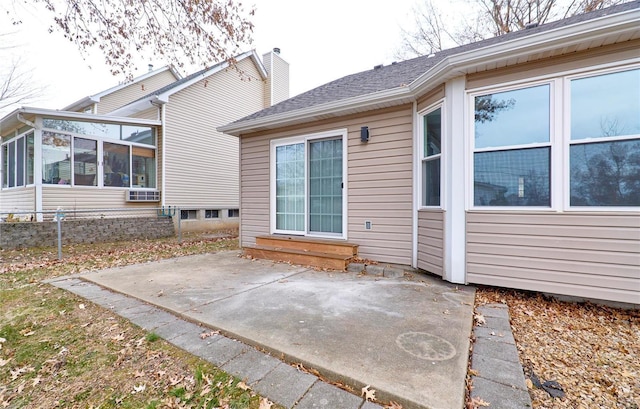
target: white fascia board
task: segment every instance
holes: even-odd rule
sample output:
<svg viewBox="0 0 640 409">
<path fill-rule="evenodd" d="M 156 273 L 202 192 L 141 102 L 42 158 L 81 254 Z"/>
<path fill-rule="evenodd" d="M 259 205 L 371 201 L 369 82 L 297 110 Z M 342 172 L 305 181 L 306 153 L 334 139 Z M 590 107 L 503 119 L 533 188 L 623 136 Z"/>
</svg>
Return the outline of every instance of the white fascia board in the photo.
<svg viewBox="0 0 640 409">
<path fill-rule="evenodd" d="M 577 42 L 586 42 L 609 35 L 638 29 L 638 25 L 640 21 L 640 9 L 635 9 L 622 13 L 577 23 L 569 26 L 562 26 L 554 29 L 512 40 L 503 42 L 453 55 L 444 58 L 410 84 L 410 88 L 417 94 L 436 83 L 444 82 L 453 71 L 460 71 L 452 75 L 463 74 L 472 67 L 489 63 L 506 58 L 512 59 L 524 55 L 541 52 L 560 47 L 571 45 Z"/>
<path fill-rule="evenodd" d="M 223 62 L 187 81 L 161 94 L 157 94 L 157 98 L 162 101 L 168 101 L 170 96 L 214 74 L 230 67 L 229 62 Z M 238 62 L 243 60 L 248 57 L 252 57 L 257 62 L 259 67 L 261 66 L 260 60 L 254 50 L 250 50 L 233 58 Z M 262 68 L 266 78 L 266 71 L 263 65 Z"/>
<path fill-rule="evenodd" d="M 54 110 L 48 109 L 23 107 L 15 114 L 24 114 L 42 116 L 53 118 L 57 118 L 70 119 L 82 121 L 103 122 L 125 124 L 156 126 L 161 124 L 159 120 L 154 120 L 134 118 L 89 114 L 67 111 Z"/>
<path fill-rule="evenodd" d="M 265 80 L 267 79 L 269 75 L 263 62 L 254 49 L 250 51 L 251 55 L 250 56 L 251 58 L 254 62 L 264 81 Z"/>
<path fill-rule="evenodd" d="M 318 116 L 328 115 L 344 111 L 367 108 L 380 104 L 389 103 L 410 103 L 414 101 L 415 97 L 411 92 L 409 88 L 404 86 L 378 92 L 340 100 L 287 112 L 257 118 L 241 122 L 237 124 L 229 124 L 217 128 L 218 131 L 228 134 L 238 136 L 244 132 L 256 128 L 276 126 L 282 126 L 294 122 L 298 122 Z"/>
<path fill-rule="evenodd" d="M 168 96 L 166 99 L 162 99 L 155 95 L 131 103 L 108 113 L 107 116 L 125 117 L 129 117 L 139 112 L 141 112 L 150 108 L 159 106 L 168 102 Z"/>
<path fill-rule="evenodd" d="M 83 107 L 89 104 L 98 103 L 100 102 L 101 98 L 126 87 L 144 80 L 165 71 L 170 70 L 177 79 L 181 78 L 180 74 L 171 66 L 166 66 L 156 70 L 150 71 L 140 76 L 135 78 L 131 81 L 122 83 L 108 89 L 84 98 L 69 105 L 63 108 L 62 111 L 66 111 L 75 110 Z"/>
<path fill-rule="evenodd" d="M 115 110 L 109 114 L 129 116 L 150 108 L 150 104 L 157 103 L 161 104 L 168 103 L 170 96 L 216 73 L 228 68 L 231 65 L 227 62 L 219 64 L 204 72 L 162 93 L 151 96 L 142 100 L 136 101 Z M 250 50 L 234 58 L 238 62 L 248 57 L 253 59 L 262 75 L 266 78 L 266 70 L 254 50 Z"/>
</svg>

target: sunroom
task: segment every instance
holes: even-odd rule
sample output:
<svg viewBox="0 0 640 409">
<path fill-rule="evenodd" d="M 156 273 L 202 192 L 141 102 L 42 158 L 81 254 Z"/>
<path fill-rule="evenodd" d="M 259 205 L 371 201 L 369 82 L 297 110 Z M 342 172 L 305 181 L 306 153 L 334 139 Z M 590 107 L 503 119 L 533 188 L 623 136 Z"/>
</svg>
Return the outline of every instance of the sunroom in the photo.
<svg viewBox="0 0 640 409">
<path fill-rule="evenodd" d="M 61 207 L 68 209 L 123 208 L 139 202 L 159 202 L 160 198 L 158 187 L 158 133 L 160 121 L 143 119 L 114 117 L 32 108 L 20 108 L 0 120 L 1 143 L 0 148 L 0 212 L 34 212 L 38 220 L 42 220 L 42 211 L 51 210 Z"/>
</svg>

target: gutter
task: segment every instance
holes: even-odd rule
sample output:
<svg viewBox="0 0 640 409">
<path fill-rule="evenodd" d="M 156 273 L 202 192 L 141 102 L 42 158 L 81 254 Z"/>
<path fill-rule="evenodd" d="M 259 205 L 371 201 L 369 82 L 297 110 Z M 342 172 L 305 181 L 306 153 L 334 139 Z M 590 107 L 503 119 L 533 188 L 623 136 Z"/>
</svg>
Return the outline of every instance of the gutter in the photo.
<svg viewBox="0 0 640 409">
<path fill-rule="evenodd" d="M 535 52 L 542 52 L 553 48 L 564 47 L 575 43 L 577 38 L 583 41 L 592 41 L 606 35 L 626 32 L 637 29 L 640 18 L 640 9 L 636 8 L 613 15 L 608 15 L 567 26 L 561 26 L 538 33 L 494 44 L 445 57 L 407 86 L 391 89 L 282 113 L 228 124 L 217 128 L 220 132 L 236 136 L 263 128 L 274 128 L 293 124 L 297 122 L 306 122 L 314 117 L 358 110 L 364 111 L 372 108 L 379 104 L 396 104 L 413 101 L 423 92 L 435 83 L 441 83 L 453 77 L 466 74 L 467 70 L 479 64 L 484 64 L 506 58 L 513 59 Z"/>
</svg>

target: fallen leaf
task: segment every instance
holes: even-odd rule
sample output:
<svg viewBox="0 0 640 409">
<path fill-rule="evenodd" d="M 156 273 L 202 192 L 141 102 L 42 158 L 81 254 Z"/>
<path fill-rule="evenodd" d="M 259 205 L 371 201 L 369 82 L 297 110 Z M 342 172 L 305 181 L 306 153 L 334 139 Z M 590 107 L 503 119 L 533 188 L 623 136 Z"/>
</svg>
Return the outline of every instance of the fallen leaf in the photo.
<svg viewBox="0 0 640 409">
<path fill-rule="evenodd" d="M 79 309 L 85 309 L 85 305 L 81 303 L 81 304 L 78 305 Z"/>
<path fill-rule="evenodd" d="M 169 378 L 169 382 L 171 386 L 174 386 L 180 383 L 184 378 L 184 376 L 180 377 L 181 376 L 177 376 L 175 377 L 171 377 Z"/>
<path fill-rule="evenodd" d="M 479 376 L 479 371 L 478 371 L 474 369 L 469 369 L 468 372 L 469 375 L 474 376 Z"/>
<path fill-rule="evenodd" d="M 375 395 L 376 391 L 373 389 L 369 389 L 371 385 L 367 385 L 361 389 L 361 396 L 364 396 L 365 400 L 374 401 L 375 399 Z"/>
<path fill-rule="evenodd" d="M 144 371 L 137 370 L 134 374 L 134 377 L 137 378 L 144 377 L 146 375 Z"/>
<path fill-rule="evenodd" d="M 385 406 L 385 409 L 403 409 L 402 405 L 394 401 L 390 401 L 389 405 Z"/>
<path fill-rule="evenodd" d="M 41 382 L 41 378 L 38 376 L 36 376 L 32 381 L 32 386 L 36 386 L 37 385 Z"/>
<path fill-rule="evenodd" d="M 486 323 L 485 317 L 481 314 L 478 313 L 474 314 L 474 319 L 476 322 L 478 326 L 483 325 L 487 324 Z"/>
<path fill-rule="evenodd" d="M 134 385 L 134 391 L 132 392 L 133 394 L 138 393 L 145 391 L 146 387 L 146 384 L 142 384 L 137 386 Z"/>
<path fill-rule="evenodd" d="M 237 387 L 238 387 L 243 390 L 248 390 L 251 388 L 242 381 L 240 381 L 239 383 L 238 381 Z"/>
<path fill-rule="evenodd" d="M 124 333 L 121 333 L 115 336 L 111 337 L 112 340 L 117 341 L 121 341 L 125 339 L 124 335 L 122 334 Z"/>
<path fill-rule="evenodd" d="M 487 407 L 491 404 L 478 397 L 476 397 L 472 399 L 472 403 L 477 407 Z"/>
<path fill-rule="evenodd" d="M 6 365 L 11 359 L 12 358 L 9 358 L 5 360 L 1 359 L 0 360 L 0 367 L 2 367 Z"/>
<path fill-rule="evenodd" d="M 260 401 L 259 409 L 270 409 L 273 405 L 273 403 L 269 401 L 269 400 L 265 398 L 261 398 Z"/>
</svg>

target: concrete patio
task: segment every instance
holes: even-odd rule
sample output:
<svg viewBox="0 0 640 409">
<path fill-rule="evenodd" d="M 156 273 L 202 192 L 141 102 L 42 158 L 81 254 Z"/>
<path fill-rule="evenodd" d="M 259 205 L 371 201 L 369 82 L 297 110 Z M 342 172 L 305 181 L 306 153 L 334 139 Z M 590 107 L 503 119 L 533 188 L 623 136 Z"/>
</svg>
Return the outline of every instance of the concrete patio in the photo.
<svg viewBox="0 0 640 409">
<path fill-rule="evenodd" d="M 324 378 L 350 386 L 358 393 L 365 384 L 376 390 L 376 398 L 384 402 L 395 401 L 407 408 L 463 408 L 473 310 L 474 288 L 452 285 L 434 277 L 418 274 L 409 274 L 395 279 L 344 272 L 317 271 L 302 267 L 237 257 L 239 252 L 223 252 L 181 258 L 86 273 L 79 277 L 101 286 L 139 299 L 194 322 L 219 330 L 222 334 L 271 353 L 274 357 L 318 371 Z"/>
</svg>

